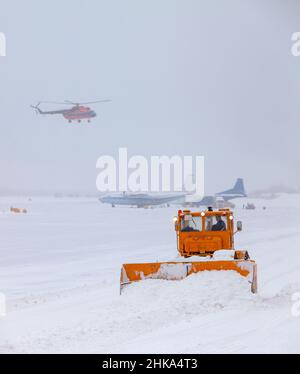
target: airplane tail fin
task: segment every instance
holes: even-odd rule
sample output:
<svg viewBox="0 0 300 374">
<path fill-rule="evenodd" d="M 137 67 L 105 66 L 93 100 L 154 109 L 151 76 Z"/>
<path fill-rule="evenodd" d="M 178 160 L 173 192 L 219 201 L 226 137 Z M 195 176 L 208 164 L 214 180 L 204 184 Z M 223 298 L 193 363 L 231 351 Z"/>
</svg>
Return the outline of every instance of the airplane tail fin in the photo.
<svg viewBox="0 0 300 374">
<path fill-rule="evenodd" d="M 233 190 L 237 193 L 243 194 L 246 195 L 245 187 L 244 186 L 244 182 L 242 178 L 238 178 L 233 188 Z"/>
<path fill-rule="evenodd" d="M 220 196 L 225 198 L 244 197 L 248 196 L 247 195 L 246 190 L 245 192 L 244 182 L 242 178 L 238 178 L 233 188 L 217 193 L 216 196 Z"/>
</svg>

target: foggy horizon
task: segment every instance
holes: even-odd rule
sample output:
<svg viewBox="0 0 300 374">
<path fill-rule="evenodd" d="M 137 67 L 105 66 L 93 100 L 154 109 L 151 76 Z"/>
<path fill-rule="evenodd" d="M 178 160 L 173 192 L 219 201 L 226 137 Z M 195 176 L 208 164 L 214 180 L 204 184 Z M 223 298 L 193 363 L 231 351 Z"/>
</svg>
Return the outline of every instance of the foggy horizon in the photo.
<svg viewBox="0 0 300 374">
<path fill-rule="evenodd" d="M 300 153 L 298 149 L 300 130 L 300 59 L 291 54 L 291 35 L 300 29 L 299 19 L 300 3 L 295 0 L 213 1 L 162 1 L 140 2 L 136 0 L 120 1 L 53 1 L 46 3 L 30 0 L 23 2 L 0 0 L 0 32 L 6 33 L 6 57 L 0 57 L 0 123 L 2 135 L 0 139 L 1 194 L 8 192 L 81 193 L 96 194 L 97 160 L 100 155 L 117 155 L 119 147 L 127 147 L 130 155 L 138 154 L 148 158 L 152 155 L 205 156 L 205 193 L 212 193 L 231 187 L 239 176 L 244 178 L 247 191 L 265 190 L 280 186 L 284 189 L 300 190 Z M 91 104 L 98 116 L 90 123 L 70 124 L 61 116 L 38 116 L 30 106 L 42 101 L 87 101 L 111 98 L 111 103 Z M 42 110 L 54 110 L 62 106 L 41 103 Z"/>
</svg>

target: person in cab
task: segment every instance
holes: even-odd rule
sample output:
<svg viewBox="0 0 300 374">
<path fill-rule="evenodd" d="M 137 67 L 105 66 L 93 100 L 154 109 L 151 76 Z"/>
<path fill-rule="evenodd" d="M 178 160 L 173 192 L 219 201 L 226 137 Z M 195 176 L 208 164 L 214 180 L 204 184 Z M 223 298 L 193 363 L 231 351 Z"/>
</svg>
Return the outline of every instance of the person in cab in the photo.
<svg viewBox="0 0 300 374">
<path fill-rule="evenodd" d="M 219 215 L 216 216 L 216 220 L 217 222 L 212 227 L 212 231 L 226 231 L 226 225 L 224 221 L 223 221 L 221 216 Z"/>
</svg>

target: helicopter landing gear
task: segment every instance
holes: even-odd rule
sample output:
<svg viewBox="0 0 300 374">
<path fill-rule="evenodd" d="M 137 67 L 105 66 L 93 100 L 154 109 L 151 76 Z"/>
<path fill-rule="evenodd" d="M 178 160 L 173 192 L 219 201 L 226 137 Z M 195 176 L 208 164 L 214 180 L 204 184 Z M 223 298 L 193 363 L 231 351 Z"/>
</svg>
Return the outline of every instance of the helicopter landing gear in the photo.
<svg viewBox="0 0 300 374">
<path fill-rule="evenodd" d="M 72 123 L 72 120 L 68 120 L 69 123 Z"/>
<path fill-rule="evenodd" d="M 89 119 L 86 121 L 89 123 L 92 121 Z"/>
<path fill-rule="evenodd" d="M 78 120 L 78 123 L 81 123 L 81 120 Z"/>
</svg>

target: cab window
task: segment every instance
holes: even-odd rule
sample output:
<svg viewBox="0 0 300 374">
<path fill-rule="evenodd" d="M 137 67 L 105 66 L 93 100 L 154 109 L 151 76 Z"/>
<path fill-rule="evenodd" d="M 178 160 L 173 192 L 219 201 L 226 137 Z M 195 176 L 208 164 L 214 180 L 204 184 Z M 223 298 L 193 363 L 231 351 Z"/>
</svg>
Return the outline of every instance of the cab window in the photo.
<svg viewBox="0 0 300 374">
<path fill-rule="evenodd" d="M 202 217 L 194 217 L 191 215 L 185 215 L 183 219 L 181 221 L 181 231 L 183 232 L 202 231 Z"/>
<path fill-rule="evenodd" d="M 217 215 L 215 216 L 207 216 L 205 219 L 205 230 L 208 231 L 226 231 L 227 229 L 227 216 Z"/>
</svg>

